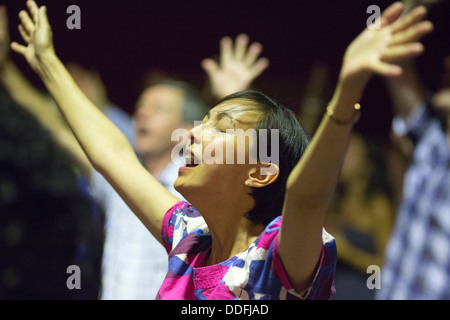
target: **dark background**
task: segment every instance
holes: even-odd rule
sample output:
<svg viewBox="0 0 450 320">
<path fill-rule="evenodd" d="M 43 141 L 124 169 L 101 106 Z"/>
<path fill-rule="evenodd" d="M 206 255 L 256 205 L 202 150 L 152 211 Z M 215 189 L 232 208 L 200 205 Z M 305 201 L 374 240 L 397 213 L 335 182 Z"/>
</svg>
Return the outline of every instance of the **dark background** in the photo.
<svg viewBox="0 0 450 320">
<path fill-rule="evenodd" d="M 270 66 L 255 83 L 256 87 L 297 112 L 314 61 L 323 60 L 329 65 L 329 87 L 324 98 L 329 99 L 335 85 L 345 47 L 365 28 L 369 15 L 365 11 L 370 4 L 379 5 L 382 10 L 394 1 L 338 0 L 312 0 L 282 1 L 252 0 L 242 1 L 168 0 L 108 0 L 43 0 L 38 3 L 48 5 L 49 19 L 53 29 L 56 52 L 64 62 L 75 61 L 99 71 L 108 89 L 111 100 L 131 114 L 138 95 L 143 74 L 147 71 L 156 69 L 179 75 L 200 88 L 205 84 L 205 77 L 199 61 L 219 53 L 219 41 L 222 36 L 228 35 L 233 37 L 243 32 L 249 34 L 251 40 L 260 42 L 264 45 L 263 56 L 270 58 Z M 439 87 L 443 56 L 450 55 L 450 1 L 445 2 L 430 10 L 429 17 L 435 25 L 435 32 L 425 38 L 426 52 L 418 61 L 419 69 L 425 84 L 431 91 Z M 358 126 L 360 131 L 383 138 L 388 137 L 392 114 L 383 81 L 376 76 L 369 84 L 362 100 L 363 114 Z M 0 0 L 8 7 L 12 40 L 21 40 L 16 27 L 19 22 L 16 14 L 25 7 L 25 0 Z M 70 4 L 78 5 L 81 10 L 81 30 L 69 30 L 66 26 L 66 21 L 70 15 L 65 11 Z M 16 54 L 12 54 L 14 60 L 36 85 L 43 88 L 38 78 L 30 72 L 23 59 Z"/>
</svg>

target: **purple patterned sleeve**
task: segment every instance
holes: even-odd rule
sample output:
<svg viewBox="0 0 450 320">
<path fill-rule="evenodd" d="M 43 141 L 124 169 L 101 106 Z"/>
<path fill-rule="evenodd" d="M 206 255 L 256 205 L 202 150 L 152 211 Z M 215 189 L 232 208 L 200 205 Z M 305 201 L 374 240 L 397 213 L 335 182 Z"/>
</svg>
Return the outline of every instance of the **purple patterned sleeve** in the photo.
<svg viewBox="0 0 450 320">
<path fill-rule="evenodd" d="M 163 244 L 165 248 L 168 253 L 172 250 L 173 237 L 174 231 L 174 227 L 176 219 L 176 214 L 182 211 L 183 207 L 187 205 L 187 203 L 182 201 L 178 201 L 172 208 L 168 210 L 163 219 L 162 228 L 162 236 Z"/>
<path fill-rule="evenodd" d="M 316 268 L 315 275 L 309 287 L 304 292 L 300 293 L 296 292 L 290 282 L 280 257 L 278 245 L 278 232 L 273 241 L 273 267 L 275 271 L 280 279 L 283 286 L 287 291 L 287 295 L 286 299 L 317 299 L 321 300 L 332 299 L 335 293 L 334 277 L 335 273 L 337 256 L 335 241 L 329 234 L 324 231 L 323 238 L 323 242 L 321 254 Z"/>
</svg>

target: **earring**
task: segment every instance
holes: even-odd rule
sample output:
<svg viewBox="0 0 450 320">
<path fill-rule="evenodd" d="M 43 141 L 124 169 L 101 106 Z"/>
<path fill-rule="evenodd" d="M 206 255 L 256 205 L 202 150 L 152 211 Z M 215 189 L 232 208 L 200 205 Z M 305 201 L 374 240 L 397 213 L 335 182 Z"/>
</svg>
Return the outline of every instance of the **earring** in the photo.
<svg viewBox="0 0 450 320">
<path fill-rule="evenodd" d="M 245 183 L 246 186 L 249 186 L 250 184 L 250 180 L 246 180 Z"/>
</svg>

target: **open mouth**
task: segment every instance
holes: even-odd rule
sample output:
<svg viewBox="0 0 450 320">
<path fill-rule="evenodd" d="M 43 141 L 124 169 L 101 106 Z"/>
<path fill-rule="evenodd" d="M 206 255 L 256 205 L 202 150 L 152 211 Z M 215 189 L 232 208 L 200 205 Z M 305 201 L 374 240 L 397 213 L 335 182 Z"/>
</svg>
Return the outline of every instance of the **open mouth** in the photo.
<svg viewBox="0 0 450 320">
<path fill-rule="evenodd" d="M 201 163 L 200 159 L 195 156 L 191 151 L 190 153 L 188 149 L 186 153 L 186 158 L 185 167 L 192 168 L 197 166 Z"/>
</svg>

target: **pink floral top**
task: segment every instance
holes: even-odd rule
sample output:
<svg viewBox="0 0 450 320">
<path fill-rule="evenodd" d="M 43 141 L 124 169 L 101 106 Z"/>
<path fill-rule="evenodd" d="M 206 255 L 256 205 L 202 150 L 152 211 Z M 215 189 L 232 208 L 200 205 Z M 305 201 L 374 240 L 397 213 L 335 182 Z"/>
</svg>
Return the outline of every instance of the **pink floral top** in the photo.
<svg viewBox="0 0 450 320">
<path fill-rule="evenodd" d="M 178 299 L 193 300 L 217 299 L 221 300 L 252 299 L 330 299 L 335 295 L 334 276 L 337 257 L 334 238 L 324 231 L 322 251 L 315 276 L 309 288 L 300 294 L 295 291 L 289 281 L 279 255 L 277 240 L 282 221 L 281 216 L 273 220 L 247 250 L 219 264 L 208 266 L 203 266 L 211 247 L 211 236 L 204 220 L 198 211 L 187 202 L 179 202 L 166 213 L 162 227 L 162 235 L 165 247 L 169 255 L 169 270 L 156 298 L 159 299 L 180 300 Z"/>
</svg>

